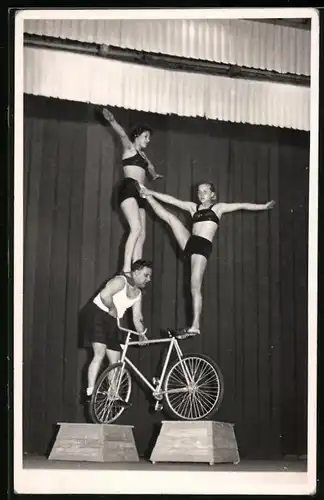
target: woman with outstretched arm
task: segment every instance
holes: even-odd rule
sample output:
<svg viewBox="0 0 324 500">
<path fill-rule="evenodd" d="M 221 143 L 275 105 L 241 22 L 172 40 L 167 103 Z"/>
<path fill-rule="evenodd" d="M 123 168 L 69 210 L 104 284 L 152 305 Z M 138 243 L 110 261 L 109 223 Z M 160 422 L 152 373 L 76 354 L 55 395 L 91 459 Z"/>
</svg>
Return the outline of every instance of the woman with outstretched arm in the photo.
<svg viewBox="0 0 324 500">
<path fill-rule="evenodd" d="M 169 195 L 157 192 L 141 186 L 140 193 L 150 205 L 157 216 L 169 225 L 179 246 L 190 260 L 191 270 L 191 276 L 190 280 L 193 316 L 191 327 L 183 329 L 184 336 L 190 336 L 200 334 L 200 320 L 202 309 L 202 293 L 201 293 L 203 278 L 208 260 L 212 251 L 213 240 L 220 224 L 221 217 L 225 214 L 240 210 L 255 211 L 269 210 L 275 205 L 275 201 L 270 201 L 264 204 L 244 203 L 222 203 L 217 201 L 214 184 L 207 182 L 198 185 L 198 193 L 199 204 L 189 201 L 181 201 Z M 192 218 L 192 231 L 190 232 L 177 217 L 162 206 L 159 201 L 175 206 L 190 213 Z"/>
</svg>

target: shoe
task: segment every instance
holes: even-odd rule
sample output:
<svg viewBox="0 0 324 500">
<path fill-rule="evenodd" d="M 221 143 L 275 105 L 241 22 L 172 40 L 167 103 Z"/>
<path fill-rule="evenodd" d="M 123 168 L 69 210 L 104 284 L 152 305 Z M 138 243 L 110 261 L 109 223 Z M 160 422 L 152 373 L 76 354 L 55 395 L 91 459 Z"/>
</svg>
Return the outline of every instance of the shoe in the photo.
<svg viewBox="0 0 324 500">
<path fill-rule="evenodd" d="M 81 404 L 86 405 L 90 404 L 92 396 L 93 395 L 90 395 L 84 394 L 81 399 Z"/>
</svg>

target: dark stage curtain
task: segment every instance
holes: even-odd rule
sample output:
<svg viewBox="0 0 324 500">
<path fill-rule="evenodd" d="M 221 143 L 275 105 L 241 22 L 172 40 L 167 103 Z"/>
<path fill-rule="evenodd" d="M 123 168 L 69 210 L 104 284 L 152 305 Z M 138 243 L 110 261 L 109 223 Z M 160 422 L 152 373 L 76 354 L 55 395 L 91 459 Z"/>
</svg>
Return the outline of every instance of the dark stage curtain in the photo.
<svg viewBox="0 0 324 500">
<path fill-rule="evenodd" d="M 290 453 L 306 453 L 307 370 L 307 250 L 309 134 L 303 132 L 145 113 L 114 108 L 115 117 L 127 129 L 139 122 L 148 123 L 155 131 L 147 153 L 164 178 L 155 184 L 156 189 L 183 199 L 192 199 L 192 186 L 203 179 L 215 182 L 220 201 L 264 202 L 270 199 L 276 200 L 276 207 L 270 212 L 239 212 L 222 217 L 204 282 L 204 304 L 201 336 L 182 343 L 184 351 L 205 353 L 214 358 L 224 374 L 226 395 L 215 419 L 234 423 L 241 457 L 271 458 Z M 56 423 L 61 421 L 82 422 L 85 418 L 79 395 L 84 389 L 88 355 L 79 345 L 79 311 L 100 284 L 119 270 L 125 237 L 124 223 L 114 204 L 114 187 L 121 178 L 121 146 L 113 131 L 102 124 L 93 105 L 30 96 L 26 96 L 24 131 L 24 331 L 24 390 L 23 394 L 24 452 L 43 453 L 49 450 Z M 152 258 L 154 263 L 154 280 L 144 299 L 145 320 L 152 336 L 158 336 L 161 328 L 187 325 L 186 270 L 167 228 L 149 212 L 147 218 L 146 258 Z M 137 384 L 132 399 L 133 405 L 118 422 L 134 425 L 140 455 L 149 453 L 160 422 L 165 416 L 150 411 L 146 393 Z M 130 355 L 149 378 L 154 376 L 162 355 L 158 346 L 134 351 Z M 186 216 L 171 208 L 185 222 Z"/>
</svg>

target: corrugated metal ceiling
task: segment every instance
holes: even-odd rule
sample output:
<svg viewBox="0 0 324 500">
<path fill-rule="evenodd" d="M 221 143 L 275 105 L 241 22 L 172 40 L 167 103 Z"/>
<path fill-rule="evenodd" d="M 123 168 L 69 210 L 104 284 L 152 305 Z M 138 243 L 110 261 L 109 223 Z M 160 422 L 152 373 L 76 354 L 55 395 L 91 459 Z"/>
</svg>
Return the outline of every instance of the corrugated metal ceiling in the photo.
<svg viewBox="0 0 324 500">
<path fill-rule="evenodd" d="M 81 20 L 75 19 L 41 20 L 26 20 L 24 28 L 26 33 L 64 38 L 86 42 L 119 46 L 119 47 L 173 55 L 204 60 L 231 64 L 248 67 L 302 75 L 310 75 L 310 31 L 264 22 L 232 19 L 228 20 L 216 19 L 128 20 Z"/>
</svg>

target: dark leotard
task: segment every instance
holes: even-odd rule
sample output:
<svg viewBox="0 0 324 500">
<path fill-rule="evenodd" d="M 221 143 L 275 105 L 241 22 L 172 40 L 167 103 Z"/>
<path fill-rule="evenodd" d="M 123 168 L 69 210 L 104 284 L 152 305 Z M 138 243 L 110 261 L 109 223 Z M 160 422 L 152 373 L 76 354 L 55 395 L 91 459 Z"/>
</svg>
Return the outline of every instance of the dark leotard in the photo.
<svg viewBox="0 0 324 500">
<path fill-rule="evenodd" d="M 136 154 L 130 157 L 126 158 L 122 160 L 122 165 L 123 167 L 127 166 L 131 165 L 130 166 L 134 165 L 139 167 L 147 171 L 148 165 L 148 161 L 138 152 L 136 152 Z"/>
<path fill-rule="evenodd" d="M 207 260 L 212 252 L 212 243 L 206 238 L 199 236 L 195 235 L 191 235 L 187 242 L 186 246 L 184 250 L 186 256 L 189 257 L 194 254 L 203 255 Z M 211 207 L 204 209 L 198 210 L 197 206 L 197 211 L 193 214 L 192 219 L 193 224 L 200 222 L 211 221 L 219 225 L 219 219 Z"/>
<path fill-rule="evenodd" d="M 218 226 L 219 224 L 219 219 L 215 212 L 213 211 L 211 207 L 205 209 L 201 209 L 199 210 L 197 206 L 197 211 L 193 214 L 192 219 L 192 223 L 210 221 L 215 222 Z"/>
</svg>

